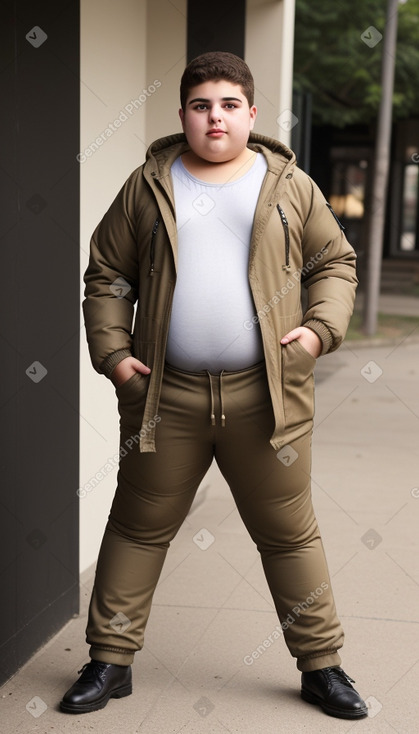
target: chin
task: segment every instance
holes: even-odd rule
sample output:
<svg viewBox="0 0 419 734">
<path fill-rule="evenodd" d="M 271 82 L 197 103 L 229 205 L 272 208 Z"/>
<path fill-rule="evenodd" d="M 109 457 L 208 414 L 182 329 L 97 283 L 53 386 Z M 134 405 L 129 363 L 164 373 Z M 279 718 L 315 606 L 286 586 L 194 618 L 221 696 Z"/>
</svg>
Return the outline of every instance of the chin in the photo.
<svg viewBox="0 0 419 734">
<path fill-rule="evenodd" d="M 215 163 L 222 163 L 230 161 L 236 157 L 234 153 L 226 152 L 221 152 L 219 153 L 210 153 L 206 154 L 205 158 L 209 161 Z"/>
</svg>

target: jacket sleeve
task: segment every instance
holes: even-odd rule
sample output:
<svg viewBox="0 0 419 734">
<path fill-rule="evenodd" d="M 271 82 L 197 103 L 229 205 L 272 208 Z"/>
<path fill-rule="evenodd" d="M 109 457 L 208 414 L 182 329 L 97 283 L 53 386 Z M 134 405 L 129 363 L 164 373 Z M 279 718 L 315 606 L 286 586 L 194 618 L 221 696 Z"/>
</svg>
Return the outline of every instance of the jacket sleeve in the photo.
<svg viewBox="0 0 419 734">
<path fill-rule="evenodd" d="M 115 366 L 123 359 L 132 354 L 132 338 L 131 334 L 134 309 L 138 296 L 138 261 L 134 216 L 134 172 L 124 185 L 92 235 L 90 246 L 90 255 L 88 267 L 84 275 L 85 293 L 83 308 L 87 338 L 91 360 L 95 369 L 109 377 Z"/>
<path fill-rule="evenodd" d="M 344 235 L 343 230 L 334 213 L 317 185 L 309 178 L 312 191 L 309 212 L 304 225 L 302 242 L 303 262 L 301 281 L 306 288 L 308 294 L 307 305 L 302 324 L 316 332 L 322 341 L 323 345 L 322 354 L 336 350 L 344 339 L 354 307 L 355 294 L 358 281 L 356 275 L 356 254 Z"/>
</svg>

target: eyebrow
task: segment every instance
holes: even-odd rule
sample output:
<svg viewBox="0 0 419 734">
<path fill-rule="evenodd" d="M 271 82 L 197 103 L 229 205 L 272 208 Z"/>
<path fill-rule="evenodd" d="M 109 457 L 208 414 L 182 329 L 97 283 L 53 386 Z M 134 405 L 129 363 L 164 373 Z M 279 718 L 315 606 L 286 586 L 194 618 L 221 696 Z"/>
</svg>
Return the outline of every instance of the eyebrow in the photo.
<svg viewBox="0 0 419 734">
<path fill-rule="evenodd" d="M 198 102 L 203 102 L 208 103 L 212 101 L 210 99 L 202 98 L 194 98 L 188 102 L 188 104 L 192 104 Z M 223 97 L 221 101 L 235 101 L 241 103 L 243 101 L 238 98 L 232 97 Z"/>
</svg>

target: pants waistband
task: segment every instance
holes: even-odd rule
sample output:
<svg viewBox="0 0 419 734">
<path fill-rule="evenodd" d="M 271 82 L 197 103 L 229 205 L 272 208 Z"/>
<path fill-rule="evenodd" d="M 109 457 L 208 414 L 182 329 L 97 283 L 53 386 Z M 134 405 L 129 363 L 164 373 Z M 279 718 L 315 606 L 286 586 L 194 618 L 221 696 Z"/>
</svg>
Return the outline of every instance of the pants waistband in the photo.
<svg viewBox="0 0 419 734">
<path fill-rule="evenodd" d="M 262 361 L 254 365 L 235 371 L 222 370 L 218 373 L 212 373 L 208 370 L 204 370 L 197 372 L 181 370 L 165 362 L 165 368 L 173 372 L 192 377 L 201 377 L 206 376 L 209 382 L 211 406 L 210 409 L 210 417 L 211 425 L 216 426 L 214 387 L 215 382 L 218 381 L 220 400 L 220 417 L 221 427 L 225 427 L 226 423 L 226 416 L 224 410 L 223 385 L 223 379 L 231 377 L 239 377 L 244 374 L 248 376 L 253 372 L 256 374 L 265 369 L 265 362 Z"/>
<path fill-rule="evenodd" d="M 216 377 L 222 374 L 226 376 L 230 376 L 239 375 L 253 371 L 257 372 L 258 371 L 265 367 L 265 361 L 263 360 L 248 367 L 237 370 L 231 371 L 222 369 L 220 373 L 213 373 L 208 370 L 195 371 L 191 371 L 183 370 L 174 366 L 167 362 L 165 362 L 165 368 L 172 371 L 186 375 L 201 376 L 205 375 L 210 374 Z"/>
</svg>

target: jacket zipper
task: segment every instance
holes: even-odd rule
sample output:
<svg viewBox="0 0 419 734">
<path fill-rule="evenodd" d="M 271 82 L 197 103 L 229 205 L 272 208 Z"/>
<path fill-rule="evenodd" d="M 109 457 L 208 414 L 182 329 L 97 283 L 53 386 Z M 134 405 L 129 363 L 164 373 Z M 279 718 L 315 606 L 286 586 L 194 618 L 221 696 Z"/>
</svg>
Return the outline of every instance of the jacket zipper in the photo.
<svg viewBox="0 0 419 734">
<path fill-rule="evenodd" d="M 155 238 L 159 224 L 159 219 L 157 218 L 154 223 L 151 235 L 150 250 L 150 265 L 149 276 L 153 276 L 155 271 L 154 270 L 155 243 Z"/>
<path fill-rule="evenodd" d="M 283 265 L 283 270 L 290 271 L 289 255 L 290 257 L 290 247 L 289 226 L 288 221 L 285 213 L 279 204 L 277 204 L 277 208 L 281 219 L 284 231 L 285 239 L 285 265 Z"/>
<path fill-rule="evenodd" d="M 344 231 L 345 229 L 344 225 L 341 223 L 338 217 L 333 209 L 331 204 L 328 202 L 326 202 L 326 204 L 329 210 L 335 219 L 341 230 Z"/>
</svg>

